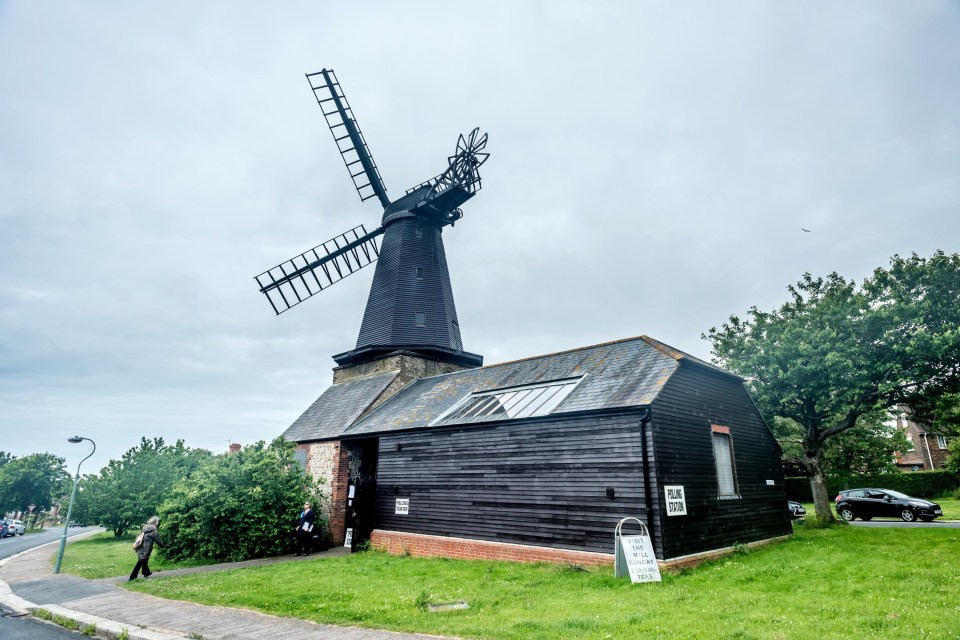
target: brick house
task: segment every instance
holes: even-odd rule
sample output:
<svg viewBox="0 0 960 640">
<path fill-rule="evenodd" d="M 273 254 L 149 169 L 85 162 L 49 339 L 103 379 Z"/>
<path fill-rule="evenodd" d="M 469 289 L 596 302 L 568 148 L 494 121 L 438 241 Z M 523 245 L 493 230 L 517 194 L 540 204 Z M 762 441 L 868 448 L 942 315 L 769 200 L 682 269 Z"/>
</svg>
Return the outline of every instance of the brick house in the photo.
<svg viewBox="0 0 960 640">
<path fill-rule="evenodd" d="M 896 465 L 904 472 L 926 471 L 943 469 L 947 458 L 949 454 L 947 438 L 943 435 L 930 432 L 923 426 L 910 419 L 909 411 L 904 408 L 899 408 L 894 412 L 897 429 L 904 434 L 909 444 L 908 450 L 901 452 L 896 452 Z"/>
</svg>

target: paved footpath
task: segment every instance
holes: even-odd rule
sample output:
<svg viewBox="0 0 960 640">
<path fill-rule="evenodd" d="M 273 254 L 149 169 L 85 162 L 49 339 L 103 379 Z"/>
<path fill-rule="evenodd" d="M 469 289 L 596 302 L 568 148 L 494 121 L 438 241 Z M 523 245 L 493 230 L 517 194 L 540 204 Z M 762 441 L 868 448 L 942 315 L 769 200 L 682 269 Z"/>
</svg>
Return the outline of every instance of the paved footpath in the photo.
<svg viewBox="0 0 960 640">
<path fill-rule="evenodd" d="M 98 638 L 118 638 L 125 629 L 129 640 L 168 640 L 183 638 L 254 640 L 290 639 L 321 640 L 436 640 L 436 636 L 323 625 L 298 619 L 273 616 L 242 609 L 203 605 L 161 598 L 116 587 L 127 578 L 116 578 L 94 581 L 63 574 L 53 575 L 51 560 L 56 551 L 56 544 L 36 548 L 0 562 L 0 606 L 22 613 L 41 608 L 63 617 L 77 621 L 81 626 L 96 625 Z M 286 562 L 305 562 L 349 553 L 346 549 L 336 548 L 304 559 L 290 556 L 167 571 L 155 571 L 150 579 Z"/>
</svg>

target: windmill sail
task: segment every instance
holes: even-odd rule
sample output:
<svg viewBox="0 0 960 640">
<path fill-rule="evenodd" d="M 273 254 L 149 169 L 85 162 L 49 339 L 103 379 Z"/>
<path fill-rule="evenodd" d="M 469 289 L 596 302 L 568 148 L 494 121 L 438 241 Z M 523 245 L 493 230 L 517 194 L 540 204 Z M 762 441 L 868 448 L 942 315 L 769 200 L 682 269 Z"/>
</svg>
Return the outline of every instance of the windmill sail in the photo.
<svg viewBox="0 0 960 640">
<path fill-rule="evenodd" d="M 264 272 L 255 278 L 277 315 L 286 311 L 342 279 L 375 261 L 379 255 L 378 236 L 384 232 L 383 226 L 369 233 L 360 225 Z"/>
<path fill-rule="evenodd" d="M 364 138 L 355 120 L 352 110 L 332 69 L 325 69 L 306 76 L 360 197 L 362 202 L 376 195 L 384 208 L 390 204 L 381 177 Z"/>
</svg>

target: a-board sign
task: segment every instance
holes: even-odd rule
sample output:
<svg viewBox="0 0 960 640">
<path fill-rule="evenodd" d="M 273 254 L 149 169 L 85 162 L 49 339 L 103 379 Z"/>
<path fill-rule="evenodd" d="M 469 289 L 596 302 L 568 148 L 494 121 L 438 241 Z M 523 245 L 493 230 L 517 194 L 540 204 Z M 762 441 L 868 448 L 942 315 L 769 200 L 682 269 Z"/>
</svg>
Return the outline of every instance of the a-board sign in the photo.
<svg viewBox="0 0 960 640">
<path fill-rule="evenodd" d="M 684 490 L 684 486 L 680 485 L 664 485 L 667 516 L 679 516 L 687 514 Z"/>
<path fill-rule="evenodd" d="M 409 515 L 409 499 L 401 499 L 397 498 L 395 504 L 395 515 Z"/>
<path fill-rule="evenodd" d="M 657 582 L 661 581 L 661 575 L 652 545 L 651 538 L 647 535 L 621 535 L 618 539 L 618 554 L 620 554 L 621 566 L 626 566 L 632 583 Z"/>
<path fill-rule="evenodd" d="M 353 529 L 351 528 L 346 529 L 344 547 L 351 547 L 352 541 Z"/>
</svg>

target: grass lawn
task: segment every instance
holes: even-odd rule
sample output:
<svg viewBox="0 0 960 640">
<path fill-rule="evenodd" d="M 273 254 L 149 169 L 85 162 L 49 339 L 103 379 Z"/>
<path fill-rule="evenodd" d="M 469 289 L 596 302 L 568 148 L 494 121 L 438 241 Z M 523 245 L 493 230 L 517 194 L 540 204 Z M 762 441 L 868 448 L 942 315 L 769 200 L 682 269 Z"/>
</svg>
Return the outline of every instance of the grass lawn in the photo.
<svg viewBox="0 0 960 640">
<path fill-rule="evenodd" d="M 96 579 L 129 575 L 137 561 L 136 552 L 131 548 L 136 536 L 128 533 L 118 541 L 111 532 L 103 532 L 86 539 L 69 544 L 62 560 L 61 571 L 90 579 Z M 195 561 L 175 563 L 164 561 L 155 551 L 150 560 L 151 570 L 165 570 L 210 564 L 202 561 Z"/>
<path fill-rule="evenodd" d="M 612 578 L 612 569 L 584 571 L 568 567 L 397 557 L 371 552 L 335 558 L 132 583 L 128 588 L 170 598 L 254 609 L 268 613 L 330 623 L 484 639 L 647 639 L 654 638 L 727 639 L 930 638 L 960 638 L 960 530 L 944 528 L 862 528 L 842 525 L 827 529 L 809 529 L 800 524 L 791 540 L 713 562 L 679 574 L 665 574 L 662 584 L 631 585 L 628 580 Z M 429 613 L 425 603 L 468 601 L 468 610 Z M 84 546 L 108 548 L 107 540 L 73 544 L 73 552 Z M 129 570 L 133 553 L 125 543 L 126 554 L 119 576 Z"/>
</svg>

